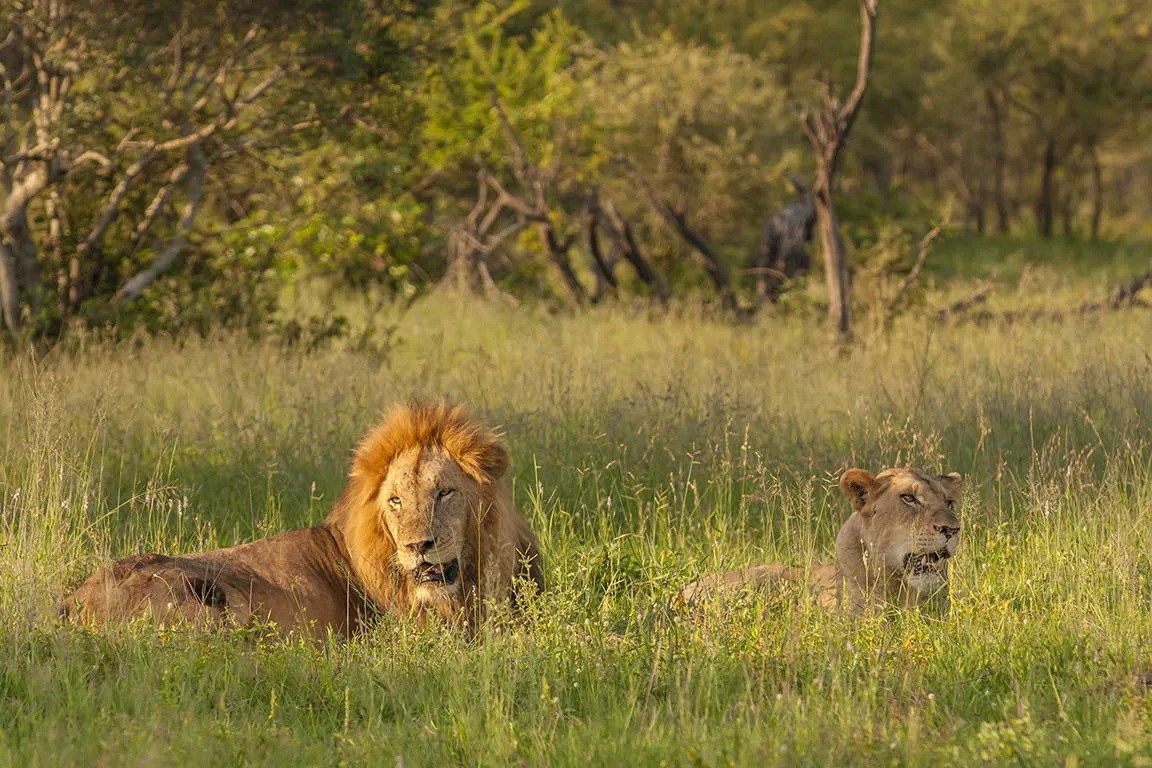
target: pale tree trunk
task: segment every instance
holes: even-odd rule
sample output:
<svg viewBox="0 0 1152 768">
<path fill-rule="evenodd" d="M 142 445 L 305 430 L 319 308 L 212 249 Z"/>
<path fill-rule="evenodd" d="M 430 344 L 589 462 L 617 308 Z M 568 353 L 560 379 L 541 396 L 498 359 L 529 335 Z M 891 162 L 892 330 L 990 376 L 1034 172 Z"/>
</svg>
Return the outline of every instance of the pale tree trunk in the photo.
<svg viewBox="0 0 1152 768">
<path fill-rule="evenodd" d="M 6 327 L 14 337 L 21 335 L 23 320 L 22 305 L 26 300 L 34 311 L 38 309 L 40 273 L 35 245 L 28 225 L 27 208 L 31 200 L 49 185 L 49 173 L 42 162 L 31 168 L 27 162 L 16 163 L 15 173 L 7 176 L 7 195 L 0 213 L 0 246 L 3 250 L 0 260 L 0 295 L 3 301 L 3 311 Z"/>
<path fill-rule="evenodd" d="M 484 168 L 477 173 L 477 201 L 463 222 L 454 229 L 449 238 L 449 263 L 440 284 L 458 291 L 479 295 L 515 304 L 515 299 L 499 288 L 489 271 L 486 260 L 504 242 L 522 231 L 526 223 L 516 208 L 516 201 Z M 506 221 L 502 228 L 496 229 L 502 218 Z M 508 223 L 509 215 L 514 219 Z"/>
<path fill-rule="evenodd" d="M 63 312 L 67 310 L 68 280 L 68 272 L 61 267 L 65 263 L 64 248 L 65 225 L 64 221 L 65 213 L 62 199 L 58 185 L 50 189 L 44 202 L 44 208 L 48 231 L 47 236 L 47 251 L 52 263 L 57 269 L 56 287 L 57 295 L 57 310 Z"/>
<path fill-rule="evenodd" d="M 22 298 L 27 304 L 32 317 L 36 317 L 40 310 L 42 294 L 42 279 L 37 247 L 28 221 L 27 208 L 23 207 L 14 215 L 6 228 L 6 234 L 15 253 L 18 277 Z"/>
<path fill-rule="evenodd" d="M 5 326 L 9 333 L 14 338 L 19 339 L 21 333 L 20 294 L 17 276 L 15 259 L 0 235 L 0 305 L 2 309 Z"/>
<path fill-rule="evenodd" d="M 822 251 L 825 256 L 825 279 L 829 300 L 829 323 L 840 340 L 848 340 L 851 332 L 850 290 L 845 249 L 834 207 L 830 196 L 816 194 L 817 228 Z"/>
</svg>

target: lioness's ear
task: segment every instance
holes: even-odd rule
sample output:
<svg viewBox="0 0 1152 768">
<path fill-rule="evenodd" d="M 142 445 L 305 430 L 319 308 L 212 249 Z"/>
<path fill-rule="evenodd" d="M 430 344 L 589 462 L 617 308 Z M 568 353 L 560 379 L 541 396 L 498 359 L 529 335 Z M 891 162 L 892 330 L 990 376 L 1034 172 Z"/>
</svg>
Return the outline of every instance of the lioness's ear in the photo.
<svg viewBox="0 0 1152 768">
<path fill-rule="evenodd" d="M 959 473 L 954 472 L 940 475 L 937 478 L 942 482 L 949 493 L 958 498 L 963 491 L 964 483 L 964 479 Z"/>
<path fill-rule="evenodd" d="M 863 469 L 854 468 L 846 471 L 842 476 L 839 483 L 841 491 L 848 500 L 854 511 L 858 512 L 862 510 L 876 484 L 874 475 Z"/>
</svg>

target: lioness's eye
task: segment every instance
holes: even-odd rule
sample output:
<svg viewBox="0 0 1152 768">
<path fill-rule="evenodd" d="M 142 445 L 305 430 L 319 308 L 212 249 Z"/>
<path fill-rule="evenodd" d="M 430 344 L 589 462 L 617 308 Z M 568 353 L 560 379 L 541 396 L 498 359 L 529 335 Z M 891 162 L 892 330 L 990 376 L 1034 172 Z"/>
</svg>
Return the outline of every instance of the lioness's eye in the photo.
<svg viewBox="0 0 1152 768">
<path fill-rule="evenodd" d="M 905 493 L 900 496 L 901 500 L 908 504 L 915 504 L 917 500 L 913 494 Z"/>
<path fill-rule="evenodd" d="M 392 496 L 388 501 L 389 505 L 393 508 L 399 508 L 401 505 L 401 499 L 397 496 Z"/>
<path fill-rule="evenodd" d="M 453 489 L 443 488 L 437 492 L 437 497 L 441 499 L 445 498 L 451 495 L 454 491 Z"/>
</svg>

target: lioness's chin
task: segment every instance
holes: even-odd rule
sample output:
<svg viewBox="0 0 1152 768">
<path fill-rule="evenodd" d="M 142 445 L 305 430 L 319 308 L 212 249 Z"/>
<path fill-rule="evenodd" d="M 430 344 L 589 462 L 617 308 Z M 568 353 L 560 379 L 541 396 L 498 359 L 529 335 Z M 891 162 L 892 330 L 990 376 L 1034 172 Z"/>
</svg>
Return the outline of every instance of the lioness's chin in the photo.
<svg viewBox="0 0 1152 768">
<path fill-rule="evenodd" d="M 943 574 L 937 571 L 924 571 L 912 573 L 905 573 L 903 577 L 904 584 L 912 591 L 924 596 L 931 595 L 946 587 L 947 581 Z"/>
</svg>

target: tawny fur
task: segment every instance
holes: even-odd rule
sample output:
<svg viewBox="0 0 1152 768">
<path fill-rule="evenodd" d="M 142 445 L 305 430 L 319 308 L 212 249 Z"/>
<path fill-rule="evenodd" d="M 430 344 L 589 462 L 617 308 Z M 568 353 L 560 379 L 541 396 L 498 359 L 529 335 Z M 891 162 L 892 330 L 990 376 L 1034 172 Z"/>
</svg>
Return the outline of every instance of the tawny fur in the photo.
<svg viewBox="0 0 1152 768">
<path fill-rule="evenodd" d="M 226 624 L 243 625 L 253 621 L 271 621 L 281 632 L 306 631 L 316 635 L 352 635 L 381 612 L 422 619 L 429 613 L 472 624 L 482 619 L 486 605 L 514 599 L 514 580 L 524 579 L 543 589 L 542 562 L 537 539 L 513 506 L 504 476 L 509 456 L 497 436 L 456 407 L 414 404 L 395 408 L 359 443 L 345 487 L 327 520 L 314 528 L 291 531 L 235 547 L 174 557 L 152 554 L 129 557 L 99 570 L 63 602 L 60 614 L 91 625 L 146 616 L 162 623 Z M 459 586 L 452 599 L 434 602 L 416 600 L 411 574 L 398 569 L 397 547 L 387 527 L 379 493 L 392 462 L 400 456 L 443 455 L 469 478 L 454 510 L 468 519 L 453 521 L 467 533 L 461 547 Z"/>
<path fill-rule="evenodd" d="M 824 607 L 843 606 L 856 615 L 887 604 L 911 608 L 932 599 L 947 600 L 948 561 L 958 547 L 960 525 L 956 512 L 964 482 L 958 474 L 932 475 L 915 469 L 893 468 L 874 475 L 862 469 L 847 470 L 841 478 L 840 489 L 854 509 L 836 537 L 836 565 L 817 565 L 809 569 L 770 564 L 710 575 L 683 588 L 680 596 L 689 606 L 730 596 L 743 590 L 766 591 L 783 582 L 803 582 L 812 596 Z M 932 557 L 931 564 L 912 569 L 909 558 Z"/>
</svg>

